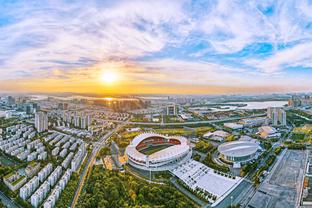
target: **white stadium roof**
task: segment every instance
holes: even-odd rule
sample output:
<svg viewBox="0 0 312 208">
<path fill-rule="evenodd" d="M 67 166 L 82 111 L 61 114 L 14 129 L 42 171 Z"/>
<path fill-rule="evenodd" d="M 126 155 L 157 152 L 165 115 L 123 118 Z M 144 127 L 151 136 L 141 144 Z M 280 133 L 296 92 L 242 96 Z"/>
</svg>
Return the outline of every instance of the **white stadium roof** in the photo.
<svg viewBox="0 0 312 208">
<path fill-rule="evenodd" d="M 190 149 L 189 145 L 187 143 L 187 139 L 183 137 L 178 136 L 174 137 L 165 136 L 160 134 L 154 133 L 144 133 L 135 137 L 130 144 L 130 145 L 127 146 L 126 151 L 127 155 L 138 160 L 142 161 L 146 161 L 147 159 L 151 162 L 161 162 L 161 161 L 173 159 L 178 156 L 187 153 Z M 159 137 L 167 139 L 174 139 L 179 140 L 181 144 L 175 145 L 169 147 L 154 153 L 148 156 L 138 151 L 136 148 L 137 145 L 144 140 L 145 140 L 151 137 Z"/>
<path fill-rule="evenodd" d="M 221 154 L 232 157 L 241 157 L 251 155 L 255 153 L 258 150 L 259 146 L 259 145 L 253 142 L 245 141 L 232 141 L 234 142 L 229 142 L 219 145 L 218 150 Z"/>
</svg>

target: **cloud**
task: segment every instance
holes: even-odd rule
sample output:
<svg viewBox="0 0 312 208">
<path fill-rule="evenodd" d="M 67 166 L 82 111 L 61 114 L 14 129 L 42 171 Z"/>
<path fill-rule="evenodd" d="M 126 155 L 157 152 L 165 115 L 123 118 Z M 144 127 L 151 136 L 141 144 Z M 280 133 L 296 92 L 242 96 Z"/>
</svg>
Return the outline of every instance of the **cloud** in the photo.
<svg viewBox="0 0 312 208">
<path fill-rule="evenodd" d="M 6 2 L 1 5 L 0 12 L 0 80 L 40 78 L 51 78 L 63 80 L 78 79 L 93 79 L 105 67 L 117 68 L 129 80 L 155 83 L 160 82 L 180 84 L 231 86 L 254 86 L 279 84 L 292 82 L 287 68 L 311 68 L 312 34 L 312 4 L 306 0 L 273 1 L 275 0 L 257 1 L 221 0 L 215 1 L 167 0 L 151 1 L 136 0 L 102 1 L 76 1 L 72 3 L 59 0 L 45 2 L 47 3 L 18 1 Z M 300 79 L 305 87 L 308 79 L 306 72 L 297 70 Z"/>
<path fill-rule="evenodd" d="M 175 1 L 166 2 L 162 1 L 147 2 L 141 1 L 121 1 L 107 7 L 97 7 L 93 4 L 86 4 L 82 2 L 73 6 L 64 3 L 54 4 L 49 4 L 41 7 L 41 5 L 22 5 L 18 4 L 14 14 L 18 14 L 19 18 L 14 24 L 1 28 L 0 41 L 0 48 L 7 49 L 6 53 L 0 53 L 0 60 L 4 60 L 1 73 L 4 75 L 14 75 L 14 70 L 26 70 L 36 72 L 41 69 L 51 69 L 61 67 L 77 67 L 77 63 L 82 58 L 88 58 L 98 62 L 109 59 L 111 57 L 127 58 L 136 57 L 161 50 L 167 42 L 173 42 L 175 39 L 169 38 L 170 34 L 165 31 L 165 24 L 177 25 L 177 32 L 184 30 L 181 21 L 183 17 L 183 13 L 179 11 L 179 4 Z M 72 64 L 64 64 L 59 62 L 64 61 Z"/>
<path fill-rule="evenodd" d="M 263 60 L 249 60 L 247 64 L 252 65 L 254 65 L 262 71 L 266 73 L 270 73 L 279 72 L 284 68 L 295 67 L 312 67 L 312 59 L 311 61 L 312 53 L 312 41 L 311 43 L 307 43 L 299 44 L 293 47 L 285 49 L 276 53 L 272 56 Z"/>
</svg>

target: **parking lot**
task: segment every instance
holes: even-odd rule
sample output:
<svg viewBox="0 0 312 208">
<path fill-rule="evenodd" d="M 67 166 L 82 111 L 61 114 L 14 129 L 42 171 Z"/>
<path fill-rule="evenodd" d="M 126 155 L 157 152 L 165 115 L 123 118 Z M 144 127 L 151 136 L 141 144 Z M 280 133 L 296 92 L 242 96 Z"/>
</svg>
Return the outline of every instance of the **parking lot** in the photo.
<svg viewBox="0 0 312 208">
<path fill-rule="evenodd" d="M 306 153 L 303 151 L 287 150 L 283 157 L 277 162 L 269 175 L 265 180 L 260 186 L 260 187 L 249 203 L 247 207 L 254 208 L 292 208 L 296 207 L 296 202 L 300 189 L 303 178 L 305 165 L 306 161 Z"/>
</svg>

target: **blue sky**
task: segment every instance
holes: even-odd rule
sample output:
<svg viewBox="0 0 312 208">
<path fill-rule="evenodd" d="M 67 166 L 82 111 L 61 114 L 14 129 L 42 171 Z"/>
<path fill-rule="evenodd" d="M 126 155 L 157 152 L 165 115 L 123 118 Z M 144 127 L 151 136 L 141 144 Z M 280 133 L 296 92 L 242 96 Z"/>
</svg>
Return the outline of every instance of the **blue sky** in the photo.
<svg viewBox="0 0 312 208">
<path fill-rule="evenodd" d="M 0 87 L 9 90 L 19 90 L 19 88 L 10 87 L 7 83 L 12 80 L 17 80 L 21 83 L 39 79 L 56 79 L 58 84 L 79 79 L 93 80 L 102 69 L 116 70 L 128 82 L 138 82 L 147 87 L 159 84 L 166 86 L 198 86 L 203 88 L 220 87 L 226 92 L 234 92 L 226 89 L 237 89 L 237 92 L 293 91 L 312 91 L 312 1 L 305 0 L 261 1 L 196 0 L 148 1 L 41 1 L 17 1 L 0 0 Z"/>
</svg>

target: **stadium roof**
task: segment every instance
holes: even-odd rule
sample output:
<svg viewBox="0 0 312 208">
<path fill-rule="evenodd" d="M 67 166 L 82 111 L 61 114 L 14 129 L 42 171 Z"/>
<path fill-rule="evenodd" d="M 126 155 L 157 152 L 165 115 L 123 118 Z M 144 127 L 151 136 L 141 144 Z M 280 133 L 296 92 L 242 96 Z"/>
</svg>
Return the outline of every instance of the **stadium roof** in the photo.
<svg viewBox="0 0 312 208">
<path fill-rule="evenodd" d="M 144 133 L 137 136 L 132 140 L 131 144 L 127 146 L 126 150 L 127 154 L 134 158 L 141 161 L 145 161 L 148 159 L 153 162 L 160 162 L 164 160 L 168 160 L 173 159 L 177 156 L 181 154 L 183 154 L 189 151 L 190 149 L 189 145 L 187 143 L 187 139 L 183 137 L 178 136 L 176 137 L 170 137 L 155 133 Z M 161 137 L 167 139 L 174 139 L 179 140 L 181 144 L 171 146 L 162 150 L 156 152 L 150 155 L 149 156 L 142 153 L 137 150 L 136 147 L 140 142 L 146 139 L 150 138 L 151 137 Z"/>
<path fill-rule="evenodd" d="M 234 142 L 229 142 L 219 145 L 218 150 L 221 154 L 232 157 L 241 157 L 251 155 L 255 153 L 258 150 L 259 146 L 259 145 L 253 142 L 245 141 L 232 141 Z"/>
</svg>

